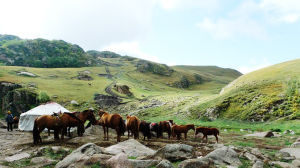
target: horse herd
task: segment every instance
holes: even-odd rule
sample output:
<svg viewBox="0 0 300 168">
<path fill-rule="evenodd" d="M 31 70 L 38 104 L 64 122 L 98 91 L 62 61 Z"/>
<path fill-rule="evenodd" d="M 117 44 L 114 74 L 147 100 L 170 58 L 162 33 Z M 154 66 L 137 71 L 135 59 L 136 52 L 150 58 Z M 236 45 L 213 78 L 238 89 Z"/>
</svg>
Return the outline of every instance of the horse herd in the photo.
<svg viewBox="0 0 300 168">
<path fill-rule="evenodd" d="M 54 130 L 54 136 L 55 140 L 59 139 L 59 134 L 61 134 L 61 139 L 64 139 L 64 135 L 68 134 L 70 137 L 70 127 L 77 127 L 77 132 L 78 136 L 82 136 L 86 128 L 90 127 L 92 125 L 102 125 L 104 132 L 104 139 L 108 141 L 109 139 L 109 133 L 108 135 L 109 128 L 116 130 L 117 136 L 117 142 L 121 142 L 120 141 L 121 136 L 125 135 L 125 132 L 128 131 L 128 138 L 132 135 L 135 139 L 139 139 L 139 131 L 143 134 L 145 140 L 147 136 L 148 140 L 155 136 L 158 138 L 162 138 L 165 131 L 168 135 L 168 139 L 173 138 L 181 139 L 181 134 L 184 134 L 184 139 L 188 138 L 187 137 L 188 130 L 194 130 L 195 137 L 200 131 L 203 135 L 202 139 L 206 138 L 207 141 L 207 135 L 214 135 L 216 138 L 217 143 L 218 141 L 219 129 L 213 128 L 199 127 L 195 128 L 194 124 L 182 125 L 177 125 L 171 120 L 165 121 L 161 121 L 157 123 L 152 123 L 142 120 L 135 116 L 127 116 L 125 121 L 120 114 L 110 114 L 100 109 L 98 113 L 100 119 L 97 121 L 93 110 L 89 109 L 82 112 L 64 113 L 55 114 L 51 115 L 43 115 L 36 118 L 34 122 L 33 135 L 33 140 L 35 145 L 42 142 L 40 134 L 46 127 L 48 129 L 48 133 L 50 136 L 50 130 Z M 88 125 L 84 128 L 84 124 L 88 119 L 89 121 Z"/>
</svg>

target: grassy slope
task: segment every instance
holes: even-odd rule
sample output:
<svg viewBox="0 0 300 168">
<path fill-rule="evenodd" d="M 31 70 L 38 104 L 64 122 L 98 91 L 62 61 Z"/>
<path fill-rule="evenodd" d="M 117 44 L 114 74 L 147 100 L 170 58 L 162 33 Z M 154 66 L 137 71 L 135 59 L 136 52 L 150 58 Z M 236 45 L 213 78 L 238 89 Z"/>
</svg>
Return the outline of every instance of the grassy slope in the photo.
<svg viewBox="0 0 300 168">
<path fill-rule="evenodd" d="M 244 75 L 240 77 L 224 88 L 219 97 L 210 101 L 201 104 L 191 109 L 193 112 L 194 116 L 203 116 L 207 108 L 212 107 L 217 108 L 216 112 L 219 116 L 232 119 L 263 120 L 283 118 L 290 119 L 299 119 L 300 115 L 300 63 L 300 59 L 295 60 L 275 65 Z"/>
</svg>

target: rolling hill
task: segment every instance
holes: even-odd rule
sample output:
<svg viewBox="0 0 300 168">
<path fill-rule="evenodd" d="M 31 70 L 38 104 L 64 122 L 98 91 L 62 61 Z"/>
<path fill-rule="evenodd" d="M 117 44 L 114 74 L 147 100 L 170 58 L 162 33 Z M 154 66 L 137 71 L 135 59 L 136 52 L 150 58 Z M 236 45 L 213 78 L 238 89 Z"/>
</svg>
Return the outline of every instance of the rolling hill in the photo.
<svg viewBox="0 0 300 168">
<path fill-rule="evenodd" d="M 194 117 L 201 117 L 214 118 L 218 117 L 234 119 L 251 120 L 258 121 L 275 120 L 280 118 L 287 119 L 299 119 L 300 117 L 300 63 L 300 59 L 298 59 L 282 63 L 258 70 L 242 76 L 232 82 L 221 90 L 219 97 L 191 108 L 193 112 Z"/>
</svg>

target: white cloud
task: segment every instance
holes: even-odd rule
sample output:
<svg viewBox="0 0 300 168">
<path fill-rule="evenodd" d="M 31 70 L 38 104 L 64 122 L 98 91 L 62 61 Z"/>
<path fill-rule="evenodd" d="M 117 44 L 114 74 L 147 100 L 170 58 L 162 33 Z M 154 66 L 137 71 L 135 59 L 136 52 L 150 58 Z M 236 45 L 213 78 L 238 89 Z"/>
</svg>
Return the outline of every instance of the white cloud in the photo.
<svg viewBox="0 0 300 168">
<path fill-rule="evenodd" d="M 101 51 L 112 51 L 118 53 L 122 55 L 127 55 L 144 59 L 156 62 L 160 62 L 159 61 L 158 57 L 151 55 L 146 53 L 141 50 L 139 42 L 135 41 L 131 41 L 133 42 L 122 42 L 112 43 L 109 45 L 102 48 L 101 47 Z"/>
<path fill-rule="evenodd" d="M 203 10 L 213 10 L 219 7 L 219 0 L 158 0 L 157 2 L 162 9 L 169 10 L 182 9 L 199 8 Z"/>
<path fill-rule="evenodd" d="M 259 61 L 252 59 L 248 61 L 249 63 L 248 65 L 244 65 L 237 68 L 237 70 L 243 73 L 244 74 L 252 72 L 256 70 L 258 70 L 262 68 L 264 68 L 271 65 L 271 64 L 268 60 L 264 58 L 264 59 Z"/>
</svg>

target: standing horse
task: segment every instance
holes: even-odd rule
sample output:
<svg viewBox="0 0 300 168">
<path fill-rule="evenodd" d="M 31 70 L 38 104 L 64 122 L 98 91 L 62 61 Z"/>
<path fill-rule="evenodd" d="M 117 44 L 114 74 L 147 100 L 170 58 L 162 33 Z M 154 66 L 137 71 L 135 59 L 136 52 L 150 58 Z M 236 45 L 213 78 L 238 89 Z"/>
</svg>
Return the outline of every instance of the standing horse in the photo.
<svg viewBox="0 0 300 168">
<path fill-rule="evenodd" d="M 181 138 L 181 134 L 184 133 L 184 137 L 186 141 L 187 137 L 187 134 L 190 129 L 195 130 L 194 124 L 190 124 L 186 125 L 173 125 L 172 128 L 172 135 L 173 137 L 177 136 L 177 140 L 180 140 Z"/>
<path fill-rule="evenodd" d="M 201 127 L 197 127 L 195 130 L 195 137 L 200 131 L 203 135 L 202 139 L 206 138 L 206 142 L 208 138 L 207 139 L 207 135 L 214 135 L 216 139 L 216 140 L 218 144 L 218 140 L 219 130 L 217 128 L 213 128 Z"/>
<path fill-rule="evenodd" d="M 143 120 L 142 122 L 141 120 L 139 127 L 139 131 L 142 132 L 143 136 L 144 136 L 144 141 L 146 136 L 148 139 L 148 140 L 151 139 L 151 130 L 150 132 L 151 123 L 149 123 Z"/>
<path fill-rule="evenodd" d="M 115 129 L 117 133 L 117 142 L 120 142 L 120 139 L 121 135 L 124 135 L 124 133 L 126 130 L 126 126 L 124 121 L 121 116 L 122 115 L 116 114 L 110 114 L 102 110 L 99 110 L 99 112 L 100 120 L 99 125 L 102 125 L 104 132 L 104 139 L 109 140 L 108 131 L 109 128 Z"/>
<path fill-rule="evenodd" d="M 128 133 L 128 140 L 131 132 L 134 136 L 134 139 L 139 139 L 139 130 L 140 120 L 135 116 L 127 116 L 126 119 L 126 125 Z"/>
<path fill-rule="evenodd" d="M 75 112 L 71 113 L 73 114 L 78 118 L 80 119 L 83 124 L 85 124 L 86 121 L 89 120 L 89 125 L 91 124 L 95 124 L 96 122 L 95 116 L 94 115 L 94 111 L 90 109 L 86 110 L 82 111 L 84 112 Z M 70 126 L 69 128 L 68 126 L 68 136 L 71 137 L 70 131 L 71 127 L 75 127 L 74 126 Z M 82 136 L 84 132 L 80 132 L 78 128 L 77 130 L 78 136 Z"/>
<path fill-rule="evenodd" d="M 151 135 L 153 130 L 156 134 L 156 137 L 159 138 L 159 123 L 150 123 L 150 131 Z"/>
<path fill-rule="evenodd" d="M 14 128 L 17 128 L 18 127 L 19 119 L 16 115 L 13 119 Z"/>
<path fill-rule="evenodd" d="M 60 118 L 63 124 L 63 131 L 61 137 L 62 135 L 62 139 L 63 139 L 65 134 L 67 134 L 67 132 L 68 128 L 73 127 L 77 127 L 77 132 L 79 136 L 82 136 L 85 131 L 84 126 L 84 124 L 75 114 L 66 112 L 64 113 L 62 113 L 64 114 L 60 116 Z"/>
<path fill-rule="evenodd" d="M 163 139 L 163 132 L 167 132 L 168 134 L 168 139 L 170 139 L 171 135 L 171 128 L 174 123 L 173 124 L 173 120 L 170 120 L 166 121 L 160 121 L 158 125 L 158 137 L 162 137 Z"/>
</svg>

